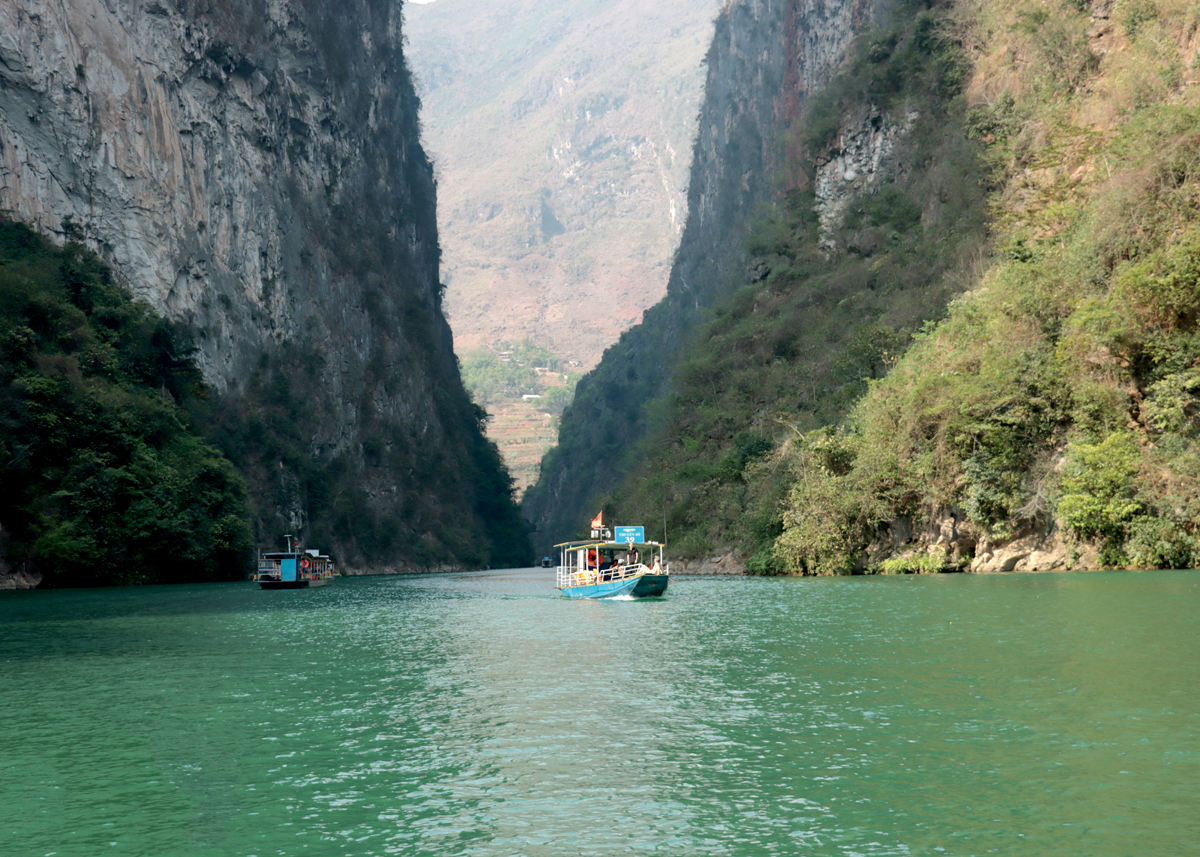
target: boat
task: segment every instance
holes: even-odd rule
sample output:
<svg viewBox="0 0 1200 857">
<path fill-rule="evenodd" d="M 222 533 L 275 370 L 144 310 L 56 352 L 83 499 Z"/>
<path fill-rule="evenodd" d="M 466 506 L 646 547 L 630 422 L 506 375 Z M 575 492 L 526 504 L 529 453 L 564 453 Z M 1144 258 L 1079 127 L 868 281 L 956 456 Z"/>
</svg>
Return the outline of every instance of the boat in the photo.
<svg viewBox="0 0 1200 857">
<path fill-rule="evenodd" d="M 316 550 L 301 550 L 299 544 L 293 544 L 289 535 L 287 550 L 260 550 L 256 570 L 251 579 L 259 583 L 261 589 L 293 589 L 323 586 L 333 580 L 336 574 L 332 559 Z"/>
<path fill-rule="evenodd" d="M 559 553 L 559 563 L 557 567 L 557 587 L 570 598 L 650 597 L 664 595 L 669 581 L 669 567 L 663 560 L 664 544 L 645 540 L 643 527 L 617 527 L 618 539 L 613 539 L 609 530 L 597 525 L 599 518 L 593 519 L 592 539 L 566 542 L 555 546 Z"/>
<path fill-rule="evenodd" d="M 545 556 L 542 560 L 542 568 L 549 568 L 553 567 L 553 561 L 551 557 Z"/>
</svg>

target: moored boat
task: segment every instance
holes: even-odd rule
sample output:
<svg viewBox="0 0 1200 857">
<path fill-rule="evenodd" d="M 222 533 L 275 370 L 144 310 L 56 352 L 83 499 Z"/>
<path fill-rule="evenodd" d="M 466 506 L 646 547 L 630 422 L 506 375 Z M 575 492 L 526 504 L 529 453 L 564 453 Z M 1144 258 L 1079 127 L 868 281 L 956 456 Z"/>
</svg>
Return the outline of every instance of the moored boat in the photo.
<svg viewBox="0 0 1200 857">
<path fill-rule="evenodd" d="M 609 598 L 622 596 L 643 597 L 659 596 L 665 593 L 669 580 L 669 566 L 663 561 L 664 544 L 645 540 L 643 527 L 618 527 L 618 540 L 612 539 L 611 533 L 600 525 L 599 515 L 593 522 L 592 539 L 567 542 L 555 546 L 559 553 L 559 563 L 557 567 L 557 587 L 570 598 Z"/>
<path fill-rule="evenodd" d="M 259 552 L 257 567 L 251 579 L 259 583 L 261 589 L 282 589 L 311 588 L 327 584 L 337 575 L 332 559 L 316 550 L 303 550 L 288 537 L 288 549 L 281 551 L 263 550 Z"/>
</svg>

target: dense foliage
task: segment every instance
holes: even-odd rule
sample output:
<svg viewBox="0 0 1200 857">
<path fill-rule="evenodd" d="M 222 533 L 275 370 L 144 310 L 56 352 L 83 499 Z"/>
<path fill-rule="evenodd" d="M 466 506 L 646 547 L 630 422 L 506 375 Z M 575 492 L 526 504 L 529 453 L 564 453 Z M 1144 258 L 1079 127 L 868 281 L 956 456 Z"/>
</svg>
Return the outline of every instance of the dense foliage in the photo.
<svg viewBox="0 0 1200 857">
<path fill-rule="evenodd" d="M 975 48 L 976 88 L 993 98 L 971 112 L 970 130 L 988 145 L 997 189 L 991 202 L 1001 241 L 974 290 L 952 304 L 947 320 L 924 330 L 888 378 L 874 383 L 841 431 L 796 441 L 792 455 L 799 477 L 790 490 L 776 555 L 787 568 L 819 573 L 857 566 L 880 524 L 901 518 L 927 522 L 951 514 L 965 519 L 980 541 L 1002 542 L 1022 533 L 1059 531 L 1098 550 L 1102 565 L 1176 568 L 1200 564 L 1200 328 L 1200 110 L 1182 82 L 1181 33 L 1196 31 L 1197 12 L 1144 3 L 1119 6 L 1118 49 L 1102 59 L 1088 50 L 1086 9 L 1063 3 L 1049 19 L 1034 6 L 961 5 L 954 24 Z M 1013 55 L 1029 59 L 1018 77 L 1011 70 Z"/>
<path fill-rule="evenodd" d="M 242 481 L 228 461 L 194 432 L 179 404 L 207 397 L 186 331 L 160 318 L 146 303 L 134 300 L 100 259 L 73 242 L 59 249 L 22 224 L 0 220 L 0 470 L 3 474 L 0 513 L 8 565 L 43 572 L 46 586 L 237 579 L 247 572 L 253 549 Z"/>
</svg>

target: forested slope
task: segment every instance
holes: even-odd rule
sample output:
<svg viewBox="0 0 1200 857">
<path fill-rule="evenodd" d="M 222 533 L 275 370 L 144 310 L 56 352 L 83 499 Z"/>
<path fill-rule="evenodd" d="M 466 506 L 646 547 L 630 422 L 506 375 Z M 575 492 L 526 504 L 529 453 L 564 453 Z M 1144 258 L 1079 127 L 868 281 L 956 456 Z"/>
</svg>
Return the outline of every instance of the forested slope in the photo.
<svg viewBox="0 0 1200 857">
<path fill-rule="evenodd" d="M 734 550 L 758 573 L 1190 565 L 1197 563 L 1197 390 L 1200 253 L 1195 222 L 1200 125 L 1195 84 L 1197 16 L 1185 3 L 907 3 L 857 39 L 842 73 L 796 128 L 778 187 L 794 186 L 743 235 L 752 258 L 749 281 L 716 308 L 672 370 L 669 391 L 654 400 L 660 422 L 630 458 L 618 487 L 589 497 L 624 523 L 665 523 L 679 554 L 698 558 Z"/>
<path fill-rule="evenodd" d="M 1198 11 L 1182 3 L 1016 5 L 965 2 L 950 10 L 945 26 L 967 47 L 973 66 L 967 131 L 985 146 L 995 189 L 989 202 L 995 246 L 945 320 L 924 330 L 886 378 L 876 382 L 838 431 L 793 438 L 783 456 L 794 475 L 775 552 L 785 568 L 817 572 L 862 567 L 904 571 L 959 567 L 987 570 L 1120 566 L 1189 567 L 1200 562 L 1196 525 L 1200 520 L 1200 330 L 1200 113 L 1195 84 Z"/>
<path fill-rule="evenodd" d="M 41 580 L 47 586 L 238 579 L 247 572 L 254 549 L 243 481 L 223 455 L 199 436 L 182 405 L 210 394 L 193 359 L 190 333 L 164 319 L 117 284 L 107 266 L 75 242 L 58 249 L 24 225 L 0 219 L 0 483 L 0 585 L 9 573 L 20 575 L 23 585 Z"/>
</svg>

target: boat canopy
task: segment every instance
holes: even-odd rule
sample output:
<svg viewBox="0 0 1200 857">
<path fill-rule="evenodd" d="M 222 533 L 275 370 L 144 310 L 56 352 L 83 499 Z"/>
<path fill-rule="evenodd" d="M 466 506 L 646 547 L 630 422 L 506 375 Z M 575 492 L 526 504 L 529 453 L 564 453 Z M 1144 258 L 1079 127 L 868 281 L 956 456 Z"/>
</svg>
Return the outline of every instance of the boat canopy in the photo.
<svg viewBox="0 0 1200 857">
<path fill-rule="evenodd" d="M 594 540 L 573 541 L 554 545 L 558 549 L 573 550 L 583 548 L 592 548 L 609 550 L 620 549 L 627 549 L 632 546 L 639 549 L 644 548 L 665 548 L 665 543 L 650 541 L 645 542 L 605 541 Z"/>
</svg>

